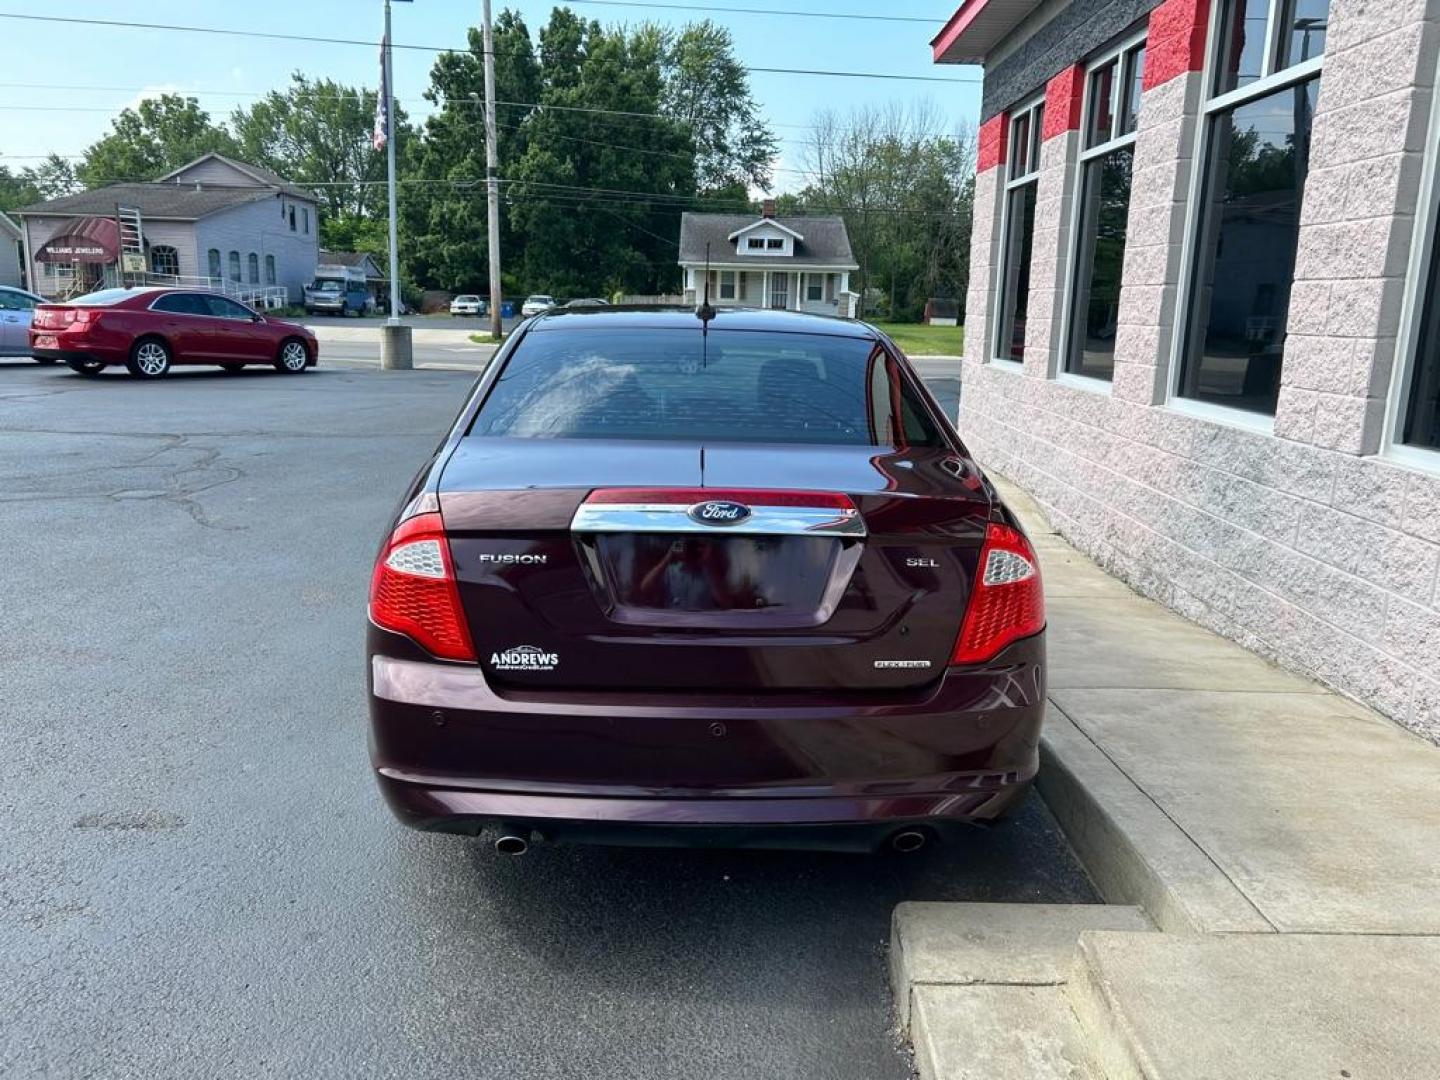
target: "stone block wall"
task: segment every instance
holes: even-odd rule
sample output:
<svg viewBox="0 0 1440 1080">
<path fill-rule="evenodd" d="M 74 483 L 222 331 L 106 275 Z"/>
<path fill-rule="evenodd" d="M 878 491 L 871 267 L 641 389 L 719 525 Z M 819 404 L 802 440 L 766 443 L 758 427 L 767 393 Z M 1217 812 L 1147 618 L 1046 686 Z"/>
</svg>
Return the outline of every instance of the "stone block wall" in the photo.
<svg viewBox="0 0 1440 1080">
<path fill-rule="evenodd" d="M 979 460 L 1034 493 L 1063 535 L 1143 593 L 1289 667 L 1320 679 L 1436 741 L 1440 733 L 1440 469 L 1406 468 L 1381 454 L 1385 406 L 1404 349 L 1399 336 L 1404 297 L 1419 286 L 1409 273 L 1428 136 L 1440 38 L 1440 0 L 1332 0 L 1326 59 L 1316 111 L 1279 405 L 1272 432 L 1202 416 L 1169 403 L 1185 239 L 1199 136 L 1207 0 L 1166 0 L 1151 14 L 1151 34 L 1165 35 L 1148 53 L 1111 388 L 1056 377 L 1079 138 L 1071 131 L 1046 132 L 1025 365 L 991 363 L 994 288 L 998 280 L 1000 160 L 979 173 L 960 432 Z"/>
</svg>

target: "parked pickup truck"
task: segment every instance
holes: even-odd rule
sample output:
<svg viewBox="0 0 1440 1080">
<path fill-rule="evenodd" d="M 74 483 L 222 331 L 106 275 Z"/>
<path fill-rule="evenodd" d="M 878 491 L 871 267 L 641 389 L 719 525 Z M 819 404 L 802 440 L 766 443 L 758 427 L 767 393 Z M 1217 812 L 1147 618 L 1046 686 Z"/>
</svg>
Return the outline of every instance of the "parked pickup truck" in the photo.
<svg viewBox="0 0 1440 1080">
<path fill-rule="evenodd" d="M 374 310 L 375 303 L 369 291 L 363 269 L 356 267 L 319 265 L 313 283 L 304 289 L 304 308 L 308 314 L 337 314 L 343 316 L 349 313 L 364 314 Z"/>
</svg>

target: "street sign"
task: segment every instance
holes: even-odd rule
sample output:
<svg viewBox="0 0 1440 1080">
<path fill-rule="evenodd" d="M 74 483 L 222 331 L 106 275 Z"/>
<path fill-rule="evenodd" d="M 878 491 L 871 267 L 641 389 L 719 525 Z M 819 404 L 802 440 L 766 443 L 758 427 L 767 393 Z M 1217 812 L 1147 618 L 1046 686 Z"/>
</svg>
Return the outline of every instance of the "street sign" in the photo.
<svg viewBox="0 0 1440 1080">
<path fill-rule="evenodd" d="M 122 258 L 122 273 L 144 273 L 146 269 L 146 261 L 143 253 L 123 253 Z"/>
</svg>

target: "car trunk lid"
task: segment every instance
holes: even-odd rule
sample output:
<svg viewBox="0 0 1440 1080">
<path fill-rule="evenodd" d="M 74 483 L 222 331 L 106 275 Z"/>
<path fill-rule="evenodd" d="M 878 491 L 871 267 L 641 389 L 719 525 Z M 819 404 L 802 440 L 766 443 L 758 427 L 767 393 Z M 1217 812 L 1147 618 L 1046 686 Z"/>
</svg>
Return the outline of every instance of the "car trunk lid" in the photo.
<svg viewBox="0 0 1440 1080">
<path fill-rule="evenodd" d="M 498 688 L 574 690 L 688 689 L 753 697 L 786 690 L 910 691 L 937 678 L 955 644 L 989 515 L 989 499 L 973 465 L 949 450 L 772 444 L 650 443 L 584 439 L 466 438 L 444 471 L 440 497 L 462 601 L 484 670 Z M 510 472 L 526 482 L 504 486 Z"/>
</svg>

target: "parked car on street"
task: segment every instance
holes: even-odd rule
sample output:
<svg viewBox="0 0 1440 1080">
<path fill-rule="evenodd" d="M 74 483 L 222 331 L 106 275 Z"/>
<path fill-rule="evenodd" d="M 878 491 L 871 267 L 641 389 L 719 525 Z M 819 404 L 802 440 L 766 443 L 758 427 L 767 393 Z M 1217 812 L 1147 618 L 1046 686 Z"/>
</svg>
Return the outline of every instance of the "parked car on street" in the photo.
<svg viewBox="0 0 1440 1080">
<path fill-rule="evenodd" d="M 28 333 L 35 307 L 45 301 L 37 295 L 14 287 L 0 286 L 0 356 L 31 356 L 31 351 Z M 55 361 L 37 357 L 41 363 L 52 363 Z"/>
<path fill-rule="evenodd" d="M 528 317 L 542 313 L 555 306 L 555 301 L 553 297 L 542 294 L 532 294 L 523 302 L 521 311 L 522 317 Z"/>
<path fill-rule="evenodd" d="M 1045 697 L 1045 613 L 1038 562 L 1030 542 L 902 354 L 869 325 L 788 312 L 727 310 L 704 322 L 691 311 L 592 309 L 549 312 L 512 334 L 471 394 L 448 436 L 415 478 L 375 562 L 369 601 L 368 650 L 372 761 L 383 793 L 400 820 L 417 828 L 471 834 L 493 827 L 498 850 L 517 854 L 538 839 L 734 846 L 912 850 L 960 824 L 995 820 L 1016 804 L 1035 775 Z"/>
<path fill-rule="evenodd" d="M 136 378 L 162 378 L 176 365 L 217 365 L 233 373 L 248 365 L 269 365 L 285 373 L 302 373 L 318 361 L 318 343 L 313 333 L 302 325 L 261 314 L 231 298 L 213 292 L 167 288 L 113 288 L 89 294 L 62 303 L 38 305 L 30 332 L 31 351 L 41 362 L 61 360 L 80 374 L 95 375 L 107 366 L 124 365 Z"/>
<path fill-rule="evenodd" d="M 462 294 L 455 297 L 449 305 L 449 312 L 452 317 L 459 316 L 483 316 L 488 314 L 488 302 L 475 294 Z"/>
<path fill-rule="evenodd" d="M 566 302 L 563 307 L 567 309 L 597 307 L 609 306 L 609 301 L 601 298 L 576 298 Z"/>
</svg>

